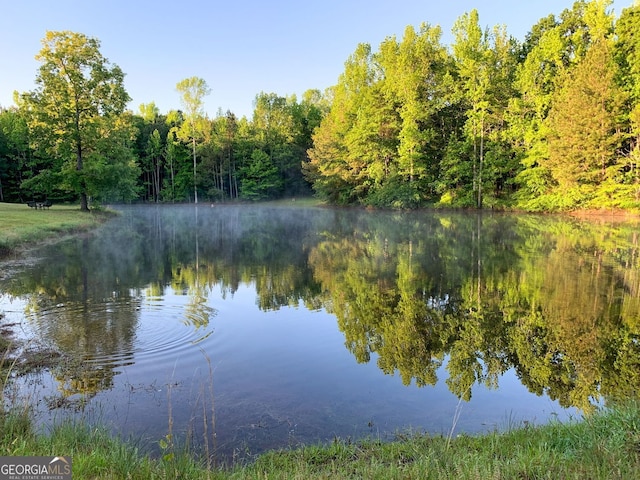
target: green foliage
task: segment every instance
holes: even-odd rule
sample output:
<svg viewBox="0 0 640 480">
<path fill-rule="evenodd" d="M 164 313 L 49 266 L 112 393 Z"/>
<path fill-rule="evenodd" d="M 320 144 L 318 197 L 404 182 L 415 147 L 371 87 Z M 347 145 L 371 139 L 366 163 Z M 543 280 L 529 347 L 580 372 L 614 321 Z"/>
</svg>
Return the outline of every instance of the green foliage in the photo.
<svg viewBox="0 0 640 480">
<path fill-rule="evenodd" d="M 80 196 L 82 210 L 88 210 L 88 197 L 101 195 L 100 184 L 91 181 L 91 173 L 84 169 L 101 169 L 99 165 L 91 165 L 92 162 L 103 160 L 114 143 L 120 140 L 121 115 L 130 98 L 124 88 L 124 73 L 116 66 L 112 66 L 100 53 L 98 40 L 76 33 L 66 32 L 47 32 L 43 42 L 43 47 L 37 57 L 42 63 L 36 81 L 38 88 L 22 97 L 30 128 L 41 143 L 42 151 L 57 161 L 51 161 L 48 167 L 58 173 L 63 187 Z"/>
<path fill-rule="evenodd" d="M 394 175 L 381 185 L 374 187 L 363 201 L 363 204 L 375 207 L 390 207 L 400 209 L 408 209 L 420 206 L 422 196 L 418 189 L 418 182 L 410 182 L 400 175 Z"/>
<path fill-rule="evenodd" d="M 193 76 L 177 84 L 184 109 L 161 114 L 153 102 L 139 107 L 139 116 L 122 113 L 128 99 L 123 83 L 124 73 L 101 57 L 98 40 L 71 32 L 48 32 L 38 57 L 42 62 L 35 90 L 19 97 L 17 111 L 0 110 L 0 197 L 14 201 L 35 196 L 107 200 L 186 201 L 200 197 L 213 201 L 307 195 L 312 192 L 331 203 L 407 208 L 434 205 L 481 208 L 485 206 L 554 211 L 579 208 L 635 208 L 640 177 L 640 71 L 637 66 L 639 6 L 626 7 L 617 21 L 611 13 L 609 0 L 580 0 L 557 16 L 549 15 L 534 24 L 522 44 L 510 36 L 504 27 L 483 27 L 477 9 L 461 15 L 453 25 L 453 45 L 442 45 L 440 26 L 406 27 L 402 38 L 387 37 L 375 51 L 368 43 L 356 46 L 337 82 L 324 93 L 310 89 L 301 98 L 262 92 L 256 96 L 253 117 L 239 119 L 230 111 L 208 119 L 203 112 L 203 98 L 211 91 L 205 81 Z M 253 155 L 257 149 L 268 155 L 265 187 L 259 187 Z M 67 86 L 82 92 L 76 103 Z"/>
<path fill-rule="evenodd" d="M 467 189 L 466 186 L 472 182 L 473 174 L 471 162 L 468 160 L 470 156 L 469 152 L 470 146 L 467 140 L 452 136 L 445 150 L 441 165 L 442 172 L 436 184 L 436 192 L 440 195 L 439 204 L 450 207 L 469 207 L 474 205 L 473 191 Z"/>
<path fill-rule="evenodd" d="M 203 135 L 207 123 L 203 117 L 203 98 L 211 92 L 205 80 L 197 77 L 189 77 L 177 83 L 176 89 L 181 95 L 181 101 L 184 108 L 184 121 L 177 130 L 178 136 L 186 142 L 191 142 L 192 146 L 193 170 L 193 182 L 194 202 L 198 203 L 197 155 L 196 150 L 196 144 Z"/>
<path fill-rule="evenodd" d="M 0 109 L 0 201 L 18 201 L 21 195 L 20 186 L 20 178 L 31 178 L 30 166 L 32 166 L 31 152 L 29 148 L 29 138 L 27 122 L 24 114 L 16 109 L 6 110 Z"/>
<path fill-rule="evenodd" d="M 251 162 L 243 169 L 241 185 L 241 197 L 253 201 L 262 200 L 275 197 L 282 186 L 282 181 L 278 174 L 278 170 L 271 159 L 268 154 L 260 150 L 255 150 L 251 157 Z"/>
<path fill-rule="evenodd" d="M 615 184 L 637 184 L 637 120 L 633 104 L 626 99 L 633 88 L 635 41 L 631 34 L 635 9 L 624 12 L 622 34 L 614 51 L 610 38 L 614 31 L 613 16 L 606 10 L 611 2 L 579 2 L 556 18 L 552 16 L 541 19 L 521 46 L 500 27 L 482 29 L 476 9 L 460 17 L 453 26 L 455 40 L 449 55 L 440 44 L 439 29 L 423 25 L 419 32 L 409 27 L 400 43 L 393 36 L 381 43 L 378 53 L 361 44 L 345 64 L 345 71 L 332 91 L 333 104 L 315 134 L 306 173 L 318 195 L 331 201 L 383 206 L 423 205 L 435 202 L 446 206 L 481 207 L 486 199 L 490 206 L 509 206 L 537 210 L 561 210 L 635 204 L 622 198 L 634 189 L 604 186 L 610 174 Z M 392 193 L 398 185 L 397 174 L 415 183 L 410 189 Z M 622 71 L 617 71 L 613 59 L 617 58 Z M 623 90 L 617 85 L 626 80 Z"/>
<path fill-rule="evenodd" d="M 549 156 L 543 165 L 547 167 L 562 191 L 575 185 L 586 184 L 597 185 L 606 180 L 608 171 L 616 162 L 615 153 L 620 145 L 620 125 L 616 123 L 622 103 L 619 92 L 614 84 L 615 71 L 611 65 L 609 43 L 605 39 L 601 39 L 588 50 L 584 60 L 567 75 L 554 98 L 554 104 L 549 114 L 550 132 L 548 136 Z"/>
</svg>

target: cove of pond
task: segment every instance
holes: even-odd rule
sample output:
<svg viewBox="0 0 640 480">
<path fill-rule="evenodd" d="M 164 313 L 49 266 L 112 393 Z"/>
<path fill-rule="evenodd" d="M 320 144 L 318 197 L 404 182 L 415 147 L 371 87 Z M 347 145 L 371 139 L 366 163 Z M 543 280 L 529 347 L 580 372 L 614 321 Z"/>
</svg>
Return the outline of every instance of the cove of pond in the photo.
<svg viewBox="0 0 640 480">
<path fill-rule="evenodd" d="M 92 233 L 43 247 L 0 279 L 0 326 L 7 323 L 26 344 L 62 358 L 52 367 L 14 377 L 5 402 L 29 401 L 40 428 L 72 417 L 99 424 L 159 455 L 169 442 L 188 444 L 221 461 L 243 460 L 270 449 L 343 439 L 393 439 L 398 433 L 417 432 L 457 435 L 579 417 L 594 408 L 620 399 L 637 398 L 640 391 L 640 230 L 637 222 L 610 222 L 551 216 L 444 212 L 372 212 L 363 210 L 259 205 L 118 206 L 119 215 Z"/>
</svg>

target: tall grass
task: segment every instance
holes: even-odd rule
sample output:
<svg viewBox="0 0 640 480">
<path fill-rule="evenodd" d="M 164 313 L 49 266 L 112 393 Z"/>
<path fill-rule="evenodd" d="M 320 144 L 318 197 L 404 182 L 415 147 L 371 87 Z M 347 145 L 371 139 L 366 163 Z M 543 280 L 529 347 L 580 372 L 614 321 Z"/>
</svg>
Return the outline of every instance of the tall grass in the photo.
<svg viewBox="0 0 640 480">
<path fill-rule="evenodd" d="M 176 450 L 175 455 L 153 459 L 143 454 L 141 447 L 135 439 L 116 439 L 102 429 L 72 422 L 63 423 L 44 435 L 35 435 L 24 415 L 12 414 L 3 417 L 0 437 L 0 455 L 70 455 L 73 459 L 73 479 L 150 479 L 159 478 L 204 479 L 452 479 L 631 479 L 640 478 L 640 409 L 637 402 L 597 413 L 584 419 L 561 423 L 556 421 L 544 426 L 516 428 L 504 433 L 495 432 L 479 436 L 461 435 L 451 439 L 444 436 L 414 435 L 400 436 L 397 441 L 386 443 L 375 440 L 352 443 L 337 440 L 328 445 L 314 445 L 292 450 L 275 451 L 264 454 L 251 464 L 224 468 L 212 466 L 208 461 L 187 450 Z"/>
<path fill-rule="evenodd" d="M 414 436 L 403 441 L 385 444 L 378 442 L 355 444 L 336 443 L 328 447 L 310 447 L 295 451 L 268 453 L 259 458 L 255 464 L 245 469 L 246 478 L 281 478 L 376 478 L 463 479 L 629 479 L 640 478 L 640 410 L 637 402 L 597 413 L 580 421 L 572 421 L 567 423 L 553 422 L 547 426 L 518 428 L 504 433 L 495 432 L 480 436 L 459 436 L 450 440 L 444 437 Z"/>
</svg>

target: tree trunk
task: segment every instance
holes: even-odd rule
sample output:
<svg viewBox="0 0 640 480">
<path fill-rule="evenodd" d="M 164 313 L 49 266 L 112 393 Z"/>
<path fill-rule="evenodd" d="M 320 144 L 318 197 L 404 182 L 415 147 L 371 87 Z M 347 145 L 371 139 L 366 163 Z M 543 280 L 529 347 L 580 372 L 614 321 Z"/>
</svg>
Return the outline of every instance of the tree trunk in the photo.
<svg viewBox="0 0 640 480">
<path fill-rule="evenodd" d="M 76 169 L 80 174 L 80 200 L 81 204 L 80 207 L 81 211 L 88 212 L 89 210 L 88 203 L 88 199 L 86 191 L 86 184 L 85 180 L 82 175 L 83 166 L 82 149 L 82 145 L 79 140 L 77 143 L 77 162 Z"/>
<path fill-rule="evenodd" d="M 196 148 L 195 135 L 193 138 L 193 162 L 194 184 L 194 203 L 198 205 L 197 187 L 196 158 Z"/>
<path fill-rule="evenodd" d="M 477 206 L 480 210 L 482 208 L 483 196 L 482 198 L 483 192 L 482 190 L 483 186 L 482 176 L 483 174 L 484 152 L 484 118 L 481 122 L 480 141 L 480 154 L 479 159 L 478 182 L 478 189 Z"/>
<path fill-rule="evenodd" d="M 171 191 L 171 201 L 175 203 L 175 194 L 174 177 L 173 156 L 169 156 L 170 171 Z"/>
<path fill-rule="evenodd" d="M 239 196 L 237 180 L 237 174 L 235 166 L 235 161 L 233 164 L 233 180 L 234 198 L 238 198 Z"/>
<path fill-rule="evenodd" d="M 232 200 L 233 196 L 233 184 L 232 165 L 231 152 L 231 148 L 229 148 L 227 162 L 228 160 L 228 172 L 229 192 L 229 196 Z"/>
<path fill-rule="evenodd" d="M 160 164 L 160 159 L 156 157 L 154 160 L 155 164 L 155 173 L 154 171 L 155 177 L 154 188 L 155 192 L 154 199 L 155 197 L 155 202 L 158 203 L 160 196 L 160 187 L 161 183 L 160 179 L 161 175 Z"/>
<path fill-rule="evenodd" d="M 87 194 L 83 191 L 80 195 L 81 204 L 80 207 L 81 211 L 89 212 L 88 203 L 88 199 Z"/>
</svg>

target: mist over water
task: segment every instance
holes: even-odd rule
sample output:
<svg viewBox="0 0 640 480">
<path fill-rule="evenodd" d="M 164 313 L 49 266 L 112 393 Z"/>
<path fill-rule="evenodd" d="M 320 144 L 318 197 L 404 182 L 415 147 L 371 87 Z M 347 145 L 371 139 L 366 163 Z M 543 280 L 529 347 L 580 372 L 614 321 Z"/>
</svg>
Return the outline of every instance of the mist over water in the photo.
<svg viewBox="0 0 640 480">
<path fill-rule="evenodd" d="M 122 214 L 91 234 L 40 249 L 33 259 L 0 279 L 0 310 L 17 335 L 64 358 L 57 367 L 15 379 L 23 395 L 35 403 L 37 420 L 43 426 L 70 416 L 107 425 L 113 432 L 142 443 L 154 452 L 169 433 L 225 461 L 248 458 L 267 449 L 366 436 L 385 439 L 408 429 L 445 434 L 503 429 L 523 421 L 538 423 L 574 416 L 613 399 L 637 395 L 640 352 L 640 285 L 637 225 L 598 223 L 547 217 L 429 212 L 376 212 L 303 207 L 187 205 L 118 207 Z"/>
</svg>

